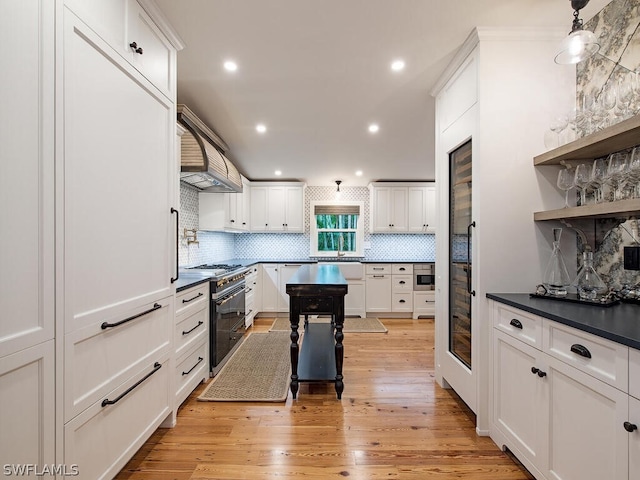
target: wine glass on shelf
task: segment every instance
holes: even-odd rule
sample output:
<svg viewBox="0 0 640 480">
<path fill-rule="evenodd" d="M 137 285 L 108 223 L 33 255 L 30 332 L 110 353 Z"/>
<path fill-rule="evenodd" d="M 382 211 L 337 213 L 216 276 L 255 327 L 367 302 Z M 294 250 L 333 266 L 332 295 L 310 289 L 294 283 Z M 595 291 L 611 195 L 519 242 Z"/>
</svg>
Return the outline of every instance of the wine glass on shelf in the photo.
<svg viewBox="0 0 640 480">
<path fill-rule="evenodd" d="M 607 164 L 605 158 L 601 158 L 594 160 L 591 172 L 591 185 L 594 190 L 594 203 L 601 203 L 603 200 L 603 193 L 602 189 L 604 184 L 607 172 Z"/>
<path fill-rule="evenodd" d="M 576 167 L 576 170 L 574 176 L 574 184 L 576 188 L 580 190 L 580 205 L 586 205 L 586 196 L 587 188 L 590 184 L 591 180 L 591 173 L 592 169 L 589 165 L 585 164 L 581 164 Z"/>
<path fill-rule="evenodd" d="M 609 154 L 607 170 L 608 183 L 610 184 L 611 195 L 609 196 L 609 200 L 615 201 L 621 199 L 621 185 L 624 174 L 627 167 L 627 154 L 622 152 L 618 152 Z"/>
<path fill-rule="evenodd" d="M 632 151 L 628 161 L 628 169 L 629 185 L 630 185 L 628 198 L 640 198 L 640 146 L 635 146 Z"/>
<path fill-rule="evenodd" d="M 568 125 L 568 117 L 565 115 L 557 115 L 551 123 L 550 130 L 555 133 L 557 146 L 560 146 L 567 142 L 563 141 L 562 133 Z"/>
<path fill-rule="evenodd" d="M 557 181 L 557 185 L 559 189 L 565 191 L 565 203 L 564 208 L 569 208 L 570 206 L 568 200 L 569 191 L 574 187 L 574 176 L 570 169 L 565 168 L 559 171 Z"/>
<path fill-rule="evenodd" d="M 633 96 L 633 89 L 630 80 L 627 76 L 620 76 L 617 83 L 617 99 L 618 115 L 623 119 L 627 119 L 630 115 L 630 106 Z"/>
</svg>

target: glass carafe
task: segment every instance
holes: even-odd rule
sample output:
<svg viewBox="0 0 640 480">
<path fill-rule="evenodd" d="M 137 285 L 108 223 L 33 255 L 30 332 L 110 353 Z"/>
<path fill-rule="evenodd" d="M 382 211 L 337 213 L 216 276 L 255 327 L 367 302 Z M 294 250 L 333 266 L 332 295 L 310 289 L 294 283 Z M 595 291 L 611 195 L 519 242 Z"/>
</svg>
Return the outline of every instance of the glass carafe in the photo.
<svg viewBox="0 0 640 480">
<path fill-rule="evenodd" d="M 554 237 L 552 254 L 550 258 L 545 272 L 543 284 L 547 290 L 547 294 L 555 296 L 567 296 L 567 288 L 570 284 L 570 280 L 567 269 L 560 250 L 560 241 L 562 228 L 554 228 L 553 233 Z"/>
<path fill-rule="evenodd" d="M 588 250 L 583 252 L 583 264 L 578 274 L 574 283 L 578 292 L 579 298 L 583 300 L 596 300 L 598 296 L 604 294 L 607 289 L 605 284 L 594 268 L 593 265 L 593 252 Z"/>
</svg>

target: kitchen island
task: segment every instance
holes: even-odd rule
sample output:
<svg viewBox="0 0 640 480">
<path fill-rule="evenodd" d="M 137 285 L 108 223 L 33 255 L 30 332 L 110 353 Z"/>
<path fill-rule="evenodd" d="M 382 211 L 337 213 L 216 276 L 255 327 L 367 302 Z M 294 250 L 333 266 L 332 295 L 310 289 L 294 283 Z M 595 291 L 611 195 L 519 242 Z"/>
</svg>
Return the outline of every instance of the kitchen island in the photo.
<svg viewBox="0 0 640 480">
<path fill-rule="evenodd" d="M 286 293 L 290 296 L 291 352 L 291 390 L 293 398 L 296 398 L 300 382 L 334 382 L 338 399 L 340 399 L 344 388 L 342 369 L 344 352 L 343 348 L 344 298 L 348 290 L 348 284 L 337 265 L 302 265 L 286 284 Z M 332 316 L 331 323 L 308 323 L 308 315 L 328 314 Z M 301 315 L 305 315 L 305 335 L 301 350 L 298 344 L 299 336 L 298 330 Z"/>
</svg>

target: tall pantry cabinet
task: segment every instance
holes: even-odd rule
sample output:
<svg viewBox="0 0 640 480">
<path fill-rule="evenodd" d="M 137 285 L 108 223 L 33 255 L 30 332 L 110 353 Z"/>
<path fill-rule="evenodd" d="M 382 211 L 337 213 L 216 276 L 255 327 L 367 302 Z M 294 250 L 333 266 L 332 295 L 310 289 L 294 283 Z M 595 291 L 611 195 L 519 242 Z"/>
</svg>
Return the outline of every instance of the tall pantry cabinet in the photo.
<svg viewBox="0 0 640 480">
<path fill-rule="evenodd" d="M 3 320 L 0 332 L 0 369 L 2 430 L 0 453 L 3 464 L 23 463 L 76 466 L 81 479 L 112 478 L 147 438 L 171 414 L 174 407 L 170 387 L 174 359 L 171 355 L 176 267 L 175 235 L 177 218 L 172 211 L 176 199 L 175 124 L 176 51 L 181 47 L 152 1 L 145 0 L 47 1 L 28 0 L 1 3 L 2 41 L 3 85 L 15 83 L 16 89 L 3 89 L 2 136 L 2 193 L 5 206 L 1 224 L 10 225 L 13 233 L 2 231 L 2 301 Z"/>
<path fill-rule="evenodd" d="M 49 0 L 0 1 L 0 124 L 0 242 L 0 464 L 53 464 L 55 460 L 54 332 L 55 327 L 54 274 L 54 47 L 54 4 Z"/>
<path fill-rule="evenodd" d="M 477 415 L 477 432 L 489 434 L 489 404 L 491 352 L 491 312 L 486 292 L 531 292 L 542 280 L 543 270 L 551 250 L 550 226 L 535 225 L 531 214 L 545 205 L 561 205 L 561 198 L 555 186 L 556 168 L 541 173 L 531 166 L 531 157 L 544 151 L 543 138 L 552 118 L 567 111 L 575 94 L 575 67 L 559 66 L 553 62 L 555 48 L 567 32 L 535 29 L 495 29 L 477 28 L 472 32 L 432 91 L 436 101 L 436 184 L 439 207 L 436 266 L 436 378 L 441 385 L 452 387 Z M 471 216 L 468 220 L 469 234 L 454 236 L 449 243 L 450 223 L 451 154 L 470 140 L 472 160 L 469 178 Z M 470 294 L 470 368 L 455 355 L 452 341 L 455 337 L 455 321 L 450 322 L 450 272 L 461 266 L 466 270 L 465 290 Z"/>
</svg>

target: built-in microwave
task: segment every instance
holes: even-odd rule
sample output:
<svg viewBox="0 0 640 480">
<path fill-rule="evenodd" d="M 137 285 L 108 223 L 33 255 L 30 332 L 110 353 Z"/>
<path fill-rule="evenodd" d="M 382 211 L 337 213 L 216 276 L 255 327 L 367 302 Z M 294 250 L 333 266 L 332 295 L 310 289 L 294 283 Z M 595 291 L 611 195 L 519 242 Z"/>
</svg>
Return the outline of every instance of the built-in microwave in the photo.
<svg viewBox="0 0 640 480">
<path fill-rule="evenodd" d="M 414 278 L 413 287 L 413 291 L 435 290 L 435 263 L 423 263 L 421 264 L 413 264 L 413 271 Z"/>
</svg>

